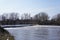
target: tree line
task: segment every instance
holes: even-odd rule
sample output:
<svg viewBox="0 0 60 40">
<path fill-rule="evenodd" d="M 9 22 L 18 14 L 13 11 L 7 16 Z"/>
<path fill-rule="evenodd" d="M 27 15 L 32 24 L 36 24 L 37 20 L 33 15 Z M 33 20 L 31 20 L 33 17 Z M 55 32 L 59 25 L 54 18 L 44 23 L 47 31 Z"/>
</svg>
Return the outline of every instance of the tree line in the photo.
<svg viewBox="0 0 60 40">
<path fill-rule="evenodd" d="M 55 15 L 50 19 L 49 15 L 47 13 L 43 12 L 41 12 L 37 14 L 32 17 L 31 16 L 29 13 L 25 13 L 20 16 L 19 13 L 13 13 L 15 12 L 11 13 L 7 13 L 0 15 L 1 19 L 0 21 L 0 25 L 9 25 L 22 24 L 33 24 L 46 25 L 60 25 L 60 13 L 59 13 Z"/>
</svg>

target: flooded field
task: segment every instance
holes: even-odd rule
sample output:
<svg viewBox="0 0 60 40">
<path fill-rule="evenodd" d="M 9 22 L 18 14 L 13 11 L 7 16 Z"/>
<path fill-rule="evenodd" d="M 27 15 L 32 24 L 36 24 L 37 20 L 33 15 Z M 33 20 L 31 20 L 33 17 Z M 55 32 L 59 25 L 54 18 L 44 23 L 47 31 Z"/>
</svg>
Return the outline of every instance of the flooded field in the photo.
<svg viewBox="0 0 60 40">
<path fill-rule="evenodd" d="M 37 27 L 32 26 L 30 27 L 24 27 L 18 28 L 20 27 L 16 28 L 4 28 L 7 30 L 15 37 L 15 40 L 60 40 L 60 27 L 56 27 L 58 26 L 54 27 L 50 26 L 52 27 L 47 26 L 49 27 L 45 27 L 35 26 Z"/>
</svg>

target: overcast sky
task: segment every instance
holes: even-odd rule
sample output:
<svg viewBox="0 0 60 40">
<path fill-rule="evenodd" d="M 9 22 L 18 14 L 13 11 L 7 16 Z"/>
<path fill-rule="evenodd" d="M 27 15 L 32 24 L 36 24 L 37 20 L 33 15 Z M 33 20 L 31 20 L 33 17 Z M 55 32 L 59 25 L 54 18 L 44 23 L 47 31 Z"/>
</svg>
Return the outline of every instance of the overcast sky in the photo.
<svg viewBox="0 0 60 40">
<path fill-rule="evenodd" d="M 40 12 L 46 12 L 50 17 L 58 13 L 60 13 L 60 0 L 0 0 L 0 14 L 6 13 L 17 12 L 21 14 L 24 13 L 31 13 L 32 15 L 32 16 Z"/>
</svg>

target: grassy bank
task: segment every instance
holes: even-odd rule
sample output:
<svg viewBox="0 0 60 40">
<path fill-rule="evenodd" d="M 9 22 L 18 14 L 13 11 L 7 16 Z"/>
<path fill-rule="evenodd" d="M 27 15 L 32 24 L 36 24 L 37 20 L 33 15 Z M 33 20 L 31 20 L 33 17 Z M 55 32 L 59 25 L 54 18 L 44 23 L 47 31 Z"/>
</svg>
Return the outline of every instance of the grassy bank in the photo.
<svg viewBox="0 0 60 40">
<path fill-rule="evenodd" d="M 0 27 L 0 40 L 14 40 L 14 37 L 6 30 Z"/>
</svg>

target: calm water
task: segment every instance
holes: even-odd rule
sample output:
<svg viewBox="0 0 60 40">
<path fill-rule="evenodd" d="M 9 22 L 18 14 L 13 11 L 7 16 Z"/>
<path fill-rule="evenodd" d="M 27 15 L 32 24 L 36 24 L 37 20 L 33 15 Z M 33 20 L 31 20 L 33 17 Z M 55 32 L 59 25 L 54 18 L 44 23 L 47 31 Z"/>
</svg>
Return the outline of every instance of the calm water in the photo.
<svg viewBox="0 0 60 40">
<path fill-rule="evenodd" d="M 8 30 L 15 38 L 15 40 L 60 40 L 60 27 L 24 27 L 20 28 L 6 28 L 6 30 Z"/>
</svg>

